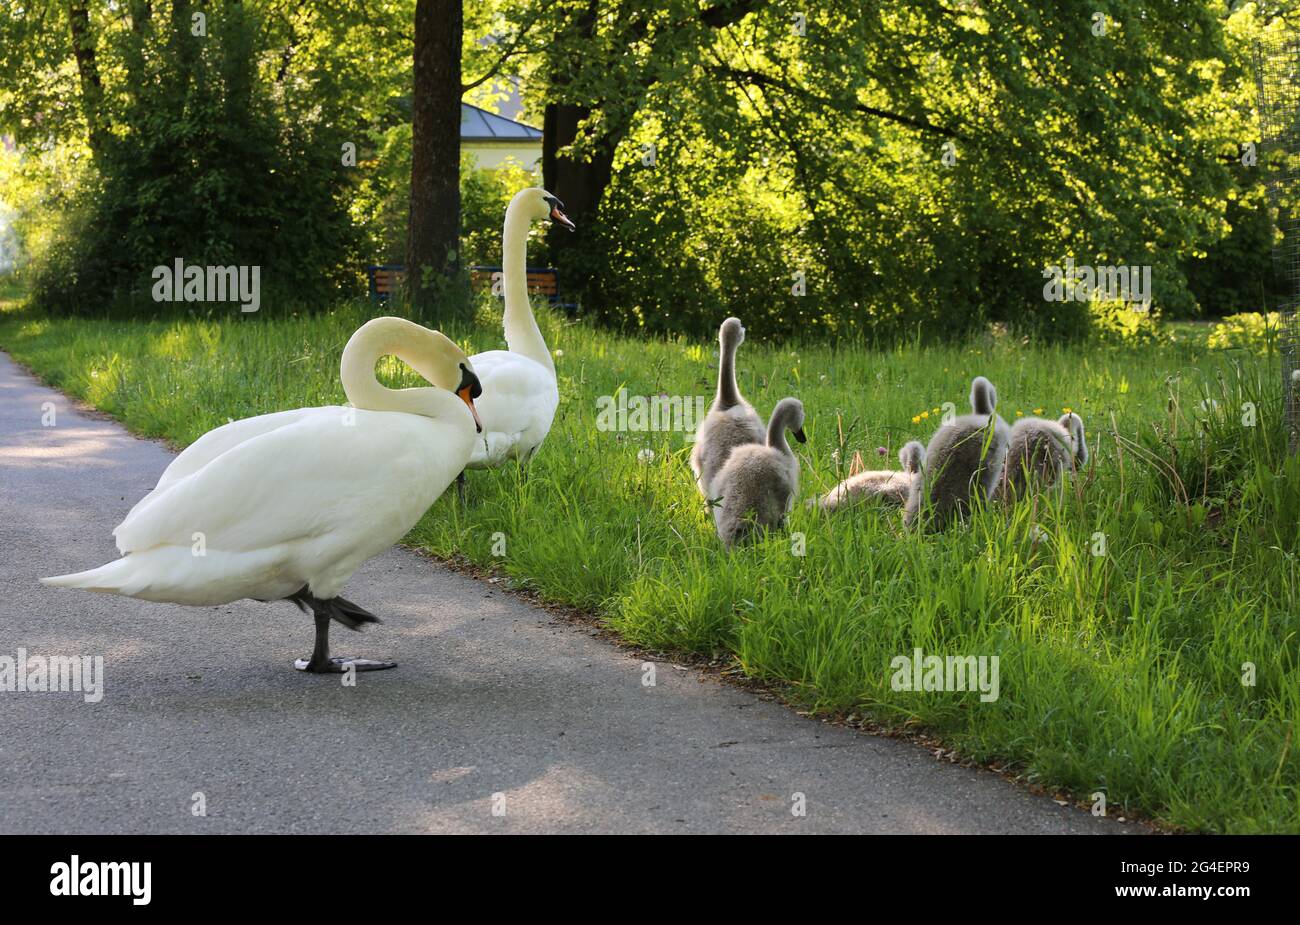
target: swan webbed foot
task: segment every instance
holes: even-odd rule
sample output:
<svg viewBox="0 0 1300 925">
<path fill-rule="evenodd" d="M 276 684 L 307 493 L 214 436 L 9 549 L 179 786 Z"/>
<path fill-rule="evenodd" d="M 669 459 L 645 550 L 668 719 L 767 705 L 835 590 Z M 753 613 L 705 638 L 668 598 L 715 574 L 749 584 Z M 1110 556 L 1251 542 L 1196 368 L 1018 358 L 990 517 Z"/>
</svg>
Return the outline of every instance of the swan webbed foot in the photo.
<svg viewBox="0 0 1300 925">
<path fill-rule="evenodd" d="M 313 673 L 344 673 L 351 666 L 356 672 L 384 670 L 397 667 L 397 662 L 376 660 L 353 657 L 336 657 L 321 659 L 314 657 L 310 659 L 296 659 L 294 665 L 297 670 Z"/>
</svg>

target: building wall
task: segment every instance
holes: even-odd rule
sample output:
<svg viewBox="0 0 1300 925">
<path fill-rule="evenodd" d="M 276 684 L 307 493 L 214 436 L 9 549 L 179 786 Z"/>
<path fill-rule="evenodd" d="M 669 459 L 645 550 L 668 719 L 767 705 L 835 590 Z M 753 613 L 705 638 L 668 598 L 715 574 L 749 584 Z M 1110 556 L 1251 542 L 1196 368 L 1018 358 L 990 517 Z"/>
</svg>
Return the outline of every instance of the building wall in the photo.
<svg viewBox="0 0 1300 925">
<path fill-rule="evenodd" d="M 473 156 L 477 165 L 482 168 L 493 169 L 498 167 L 508 160 L 540 176 L 542 149 L 541 141 L 531 143 L 510 142 L 506 143 L 467 142 L 462 144 L 462 151 L 469 153 Z"/>
</svg>

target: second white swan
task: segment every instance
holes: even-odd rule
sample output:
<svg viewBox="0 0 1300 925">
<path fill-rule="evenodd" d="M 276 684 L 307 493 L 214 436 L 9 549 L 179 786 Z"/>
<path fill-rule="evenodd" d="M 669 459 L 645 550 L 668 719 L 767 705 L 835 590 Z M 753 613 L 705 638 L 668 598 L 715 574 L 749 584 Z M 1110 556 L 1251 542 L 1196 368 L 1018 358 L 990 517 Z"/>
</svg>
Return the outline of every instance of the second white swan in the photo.
<svg viewBox="0 0 1300 925">
<path fill-rule="evenodd" d="M 485 351 L 470 358 L 483 386 L 484 396 L 478 407 L 484 427 L 467 468 L 482 469 L 498 467 L 512 458 L 525 462 L 534 454 L 549 432 L 559 401 L 556 372 L 552 358 L 531 309 L 527 286 L 526 251 L 528 231 L 533 222 L 548 219 L 574 231 L 574 223 L 564 214 L 562 202 L 542 188 L 527 188 L 517 193 L 507 208 L 502 235 L 502 280 L 504 300 L 504 332 L 508 350 Z"/>
</svg>

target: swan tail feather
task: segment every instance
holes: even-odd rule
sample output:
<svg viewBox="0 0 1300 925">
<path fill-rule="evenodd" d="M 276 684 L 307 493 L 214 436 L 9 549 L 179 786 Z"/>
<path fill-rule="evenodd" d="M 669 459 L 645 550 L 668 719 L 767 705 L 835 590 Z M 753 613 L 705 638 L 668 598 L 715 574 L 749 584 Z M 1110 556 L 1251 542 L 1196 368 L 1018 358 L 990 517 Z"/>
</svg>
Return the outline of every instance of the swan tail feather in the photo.
<svg viewBox="0 0 1300 925">
<path fill-rule="evenodd" d="M 329 610 L 331 618 L 353 630 L 359 630 L 364 624 L 381 622 L 379 618 L 358 605 L 340 597 L 336 597 L 325 603 L 332 605 Z"/>
<path fill-rule="evenodd" d="M 352 630 L 360 630 L 362 626 L 368 623 L 382 623 L 378 617 L 356 604 L 341 597 L 322 599 L 311 594 L 308 587 L 304 587 L 286 598 L 297 606 L 301 611 L 326 614 L 333 620 Z"/>
<path fill-rule="evenodd" d="M 41 578 L 41 584 L 51 587 L 73 588 L 91 591 L 110 593 L 129 593 L 124 590 L 134 577 L 134 570 L 124 557 L 99 567 L 79 572 Z"/>
</svg>

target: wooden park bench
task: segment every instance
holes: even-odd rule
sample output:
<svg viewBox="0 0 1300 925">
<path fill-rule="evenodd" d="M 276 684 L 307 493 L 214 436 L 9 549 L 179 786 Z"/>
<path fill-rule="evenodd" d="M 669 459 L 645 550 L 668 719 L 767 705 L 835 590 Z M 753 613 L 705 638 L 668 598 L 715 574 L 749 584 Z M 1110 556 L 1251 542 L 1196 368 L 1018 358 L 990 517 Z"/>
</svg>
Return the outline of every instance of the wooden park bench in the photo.
<svg viewBox="0 0 1300 925">
<path fill-rule="evenodd" d="M 406 269 L 403 265 L 389 264 L 385 265 L 372 265 L 367 267 L 370 297 L 373 301 L 387 301 L 403 284 Z M 526 269 L 527 279 L 527 290 L 530 296 L 543 296 L 553 305 L 563 308 L 575 308 L 576 306 L 561 302 L 558 286 L 558 271 L 554 268 L 531 268 Z M 470 271 L 471 290 L 475 292 L 492 289 L 503 269 L 498 266 L 471 266 Z M 500 286 L 497 282 L 495 294 L 502 295 Z"/>
<path fill-rule="evenodd" d="M 558 271 L 553 268 L 531 268 L 526 269 L 527 281 L 527 290 L 530 296 L 543 296 L 554 305 L 559 302 L 558 281 Z M 479 292 L 485 289 L 493 289 L 495 294 L 502 295 L 500 277 L 503 269 L 499 266 L 471 266 L 470 271 L 472 291 Z"/>
<path fill-rule="evenodd" d="M 405 269 L 404 265 L 390 264 L 388 265 L 371 265 L 367 267 L 370 297 L 372 301 L 386 301 L 390 299 L 393 293 L 399 291 L 402 287 L 405 275 Z"/>
</svg>

